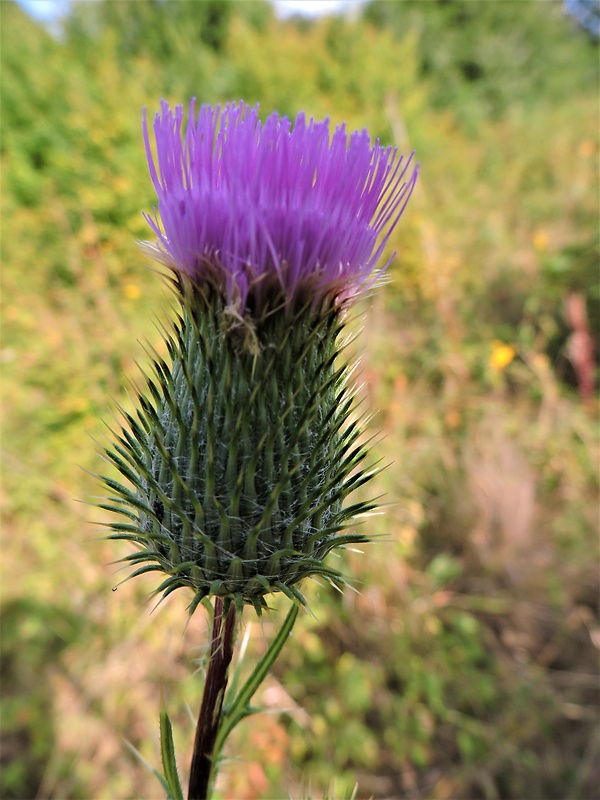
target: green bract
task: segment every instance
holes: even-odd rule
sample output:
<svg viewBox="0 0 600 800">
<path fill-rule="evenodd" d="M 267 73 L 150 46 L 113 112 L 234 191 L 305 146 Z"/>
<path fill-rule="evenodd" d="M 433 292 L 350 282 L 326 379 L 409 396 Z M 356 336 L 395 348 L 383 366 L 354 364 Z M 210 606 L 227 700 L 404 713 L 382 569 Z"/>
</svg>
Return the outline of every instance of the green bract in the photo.
<svg viewBox="0 0 600 800">
<path fill-rule="evenodd" d="M 352 413 L 353 400 L 347 385 L 348 365 L 338 360 L 343 328 L 343 309 L 327 302 L 318 310 L 309 303 L 295 310 L 281 309 L 262 315 L 252 328 L 229 315 L 222 299 L 195 289 L 183 291 L 181 313 L 167 341 L 169 360 L 155 359 L 153 377 L 147 381 L 147 390 L 139 393 L 137 415 L 126 414 L 127 424 L 106 453 L 128 483 L 103 478 L 112 495 L 105 507 L 126 519 L 112 524 L 112 538 L 132 541 L 139 549 L 124 559 L 136 567 L 132 576 L 155 570 L 167 575 L 156 591 L 164 597 L 179 587 L 190 586 L 195 593 L 190 614 L 204 597 L 214 595 L 232 598 L 238 606 L 251 603 L 260 614 L 267 593 L 279 591 L 300 602 L 305 602 L 296 585 L 306 577 L 318 576 L 335 583 L 344 583 L 340 573 L 322 563 L 329 551 L 367 539 L 359 533 L 340 533 L 355 516 L 374 508 L 372 503 L 360 502 L 344 507 L 346 496 L 372 476 L 362 467 L 367 452 L 359 442 L 359 425 Z"/>
</svg>

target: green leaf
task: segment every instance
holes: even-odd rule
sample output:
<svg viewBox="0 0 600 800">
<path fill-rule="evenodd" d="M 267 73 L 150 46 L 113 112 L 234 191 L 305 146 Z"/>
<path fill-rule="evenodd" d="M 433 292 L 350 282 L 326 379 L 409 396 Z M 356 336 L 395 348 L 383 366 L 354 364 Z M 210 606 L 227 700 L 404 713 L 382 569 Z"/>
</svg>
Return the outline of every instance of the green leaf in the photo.
<svg viewBox="0 0 600 800">
<path fill-rule="evenodd" d="M 176 800 L 172 797 L 168 786 L 164 778 L 142 755 L 128 740 L 124 740 L 125 744 L 137 759 L 151 772 L 155 775 L 160 782 L 164 790 L 168 795 L 166 800 Z"/>
<path fill-rule="evenodd" d="M 183 800 L 183 794 L 178 774 L 174 746 L 171 723 L 167 711 L 160 711 L 160 725 L 161 753 L 165 780 L 170 796 L 175 800 Z"/>
<path fill-rule="evenodd" d="M 259 662 L 237 695 L 224 709 L 215 745 L 213 758 L 217 759 L 228 736 L 238 723 L 242 719 L 252 713 L 250 706 L 250 702 L 256 691 L 267 675 L 289 637 L 297 617 L 300 607 L 299 603 L 294 603 L 276 636 Z"/>
</svg>

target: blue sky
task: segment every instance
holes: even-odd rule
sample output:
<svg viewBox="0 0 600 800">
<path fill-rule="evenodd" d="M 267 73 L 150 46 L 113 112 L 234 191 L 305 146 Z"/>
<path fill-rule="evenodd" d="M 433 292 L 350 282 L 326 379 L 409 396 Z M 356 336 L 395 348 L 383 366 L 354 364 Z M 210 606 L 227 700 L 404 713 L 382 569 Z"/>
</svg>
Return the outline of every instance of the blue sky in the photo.
<svg viewBox="0 0 600 800">
<path fill-rule="evenodd" d="M 363 0 L 271 0 L 280 15 L 284 16 L 295 13 L 311 16 L 338 11 L 355 7 L 360 4 Z M 69 0 L 17 0 L 22 7 L 33 17 L 45 22 L 52 22 L 61 17 L 68 10 Z"/>
<path fill-rule="evenodd" d="M 18 3 L 33 17 L 42 21 L 52 21 L 63 15 L 68 5 L 68 0 L 17 0 Z"/>
</svg>

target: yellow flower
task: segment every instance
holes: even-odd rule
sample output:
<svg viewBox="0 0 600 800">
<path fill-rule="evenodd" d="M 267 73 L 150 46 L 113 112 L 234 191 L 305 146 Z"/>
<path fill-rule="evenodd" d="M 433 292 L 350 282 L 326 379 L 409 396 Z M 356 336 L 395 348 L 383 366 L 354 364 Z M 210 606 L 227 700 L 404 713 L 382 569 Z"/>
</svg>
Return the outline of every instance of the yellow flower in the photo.
<svg viewBox="0 0 600 800">
<path fill-rule="evenodd" d="M 492 343 L 492 352 L 489 359 L 489 364 L 492 369 L 498 372 L 501 372 L 511 363 L 515 356 L 516 352 L 513 347 L 495 339 Z"/>
<path fill-rule="evenodd" d="M 534 247 L 536 251 L 541 252 L 547 250 L 549 242 L 549 238 L 547 233 L 543 230 L 536 230 L 533 236 L 533 241 Z"/>
<path fill-rule="evenodd" d="M 141 293 L 140 287 L 136 284 L 132 283 L 128 283 L 123 286 L 123 292 L 126 298 L 132 300 L 138 299 L 140 297 Z"/>
</svg>

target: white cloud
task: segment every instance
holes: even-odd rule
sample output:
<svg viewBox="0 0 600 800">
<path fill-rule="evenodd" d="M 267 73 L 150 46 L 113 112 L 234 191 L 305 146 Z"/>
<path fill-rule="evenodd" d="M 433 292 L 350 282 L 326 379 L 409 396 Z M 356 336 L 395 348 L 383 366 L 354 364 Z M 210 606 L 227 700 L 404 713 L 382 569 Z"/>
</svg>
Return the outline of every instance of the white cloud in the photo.
<svg viewBox="0 0 600 800">
<path fill-rule="evenodd" d="M 363 0 L 271 0 L 277 12 L 280 16 L 288 16 L 292 14 L 300 14 L 306 16 L 315 16 L 330 13 L 336 13 L 356 8 L 362 4 Z"/>
</svg>

